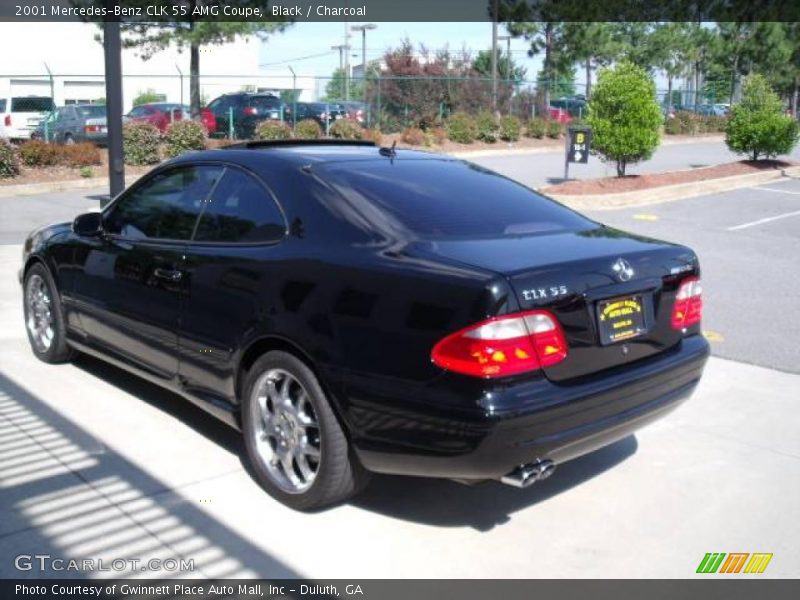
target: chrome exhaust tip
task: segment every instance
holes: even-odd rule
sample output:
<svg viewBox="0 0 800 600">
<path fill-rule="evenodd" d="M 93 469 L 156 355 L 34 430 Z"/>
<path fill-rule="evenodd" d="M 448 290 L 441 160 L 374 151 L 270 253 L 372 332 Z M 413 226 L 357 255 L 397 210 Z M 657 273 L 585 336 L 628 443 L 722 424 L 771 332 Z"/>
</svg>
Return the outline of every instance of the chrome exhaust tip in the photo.
<svg viewBox="0 0 800 600">
<path fill-rule="evenodd" d="M 541 481 L 548 478 L 555 470 L 556 465 L 550 460 L 544 460 L 519 466 L 500 479 L 501 483 L 519 488 L 526 488 L 537 481 Z"/>
</svg>

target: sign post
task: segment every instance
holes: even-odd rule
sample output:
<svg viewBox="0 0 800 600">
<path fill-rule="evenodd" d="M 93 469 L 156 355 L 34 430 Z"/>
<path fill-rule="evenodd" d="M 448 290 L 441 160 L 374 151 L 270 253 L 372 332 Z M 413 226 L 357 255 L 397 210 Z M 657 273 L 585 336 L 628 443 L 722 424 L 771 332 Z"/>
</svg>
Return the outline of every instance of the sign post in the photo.
<svg viewBox="0 0 800 600">
<path fill-rule="evenodd" d="M 588 158 L 591 145 L 591 129 L 587 127 L 568 127 L 565 139 L 565 161 L 564 180 L 568 180 L 569 166 L 570 163 L 580 163 L 584 164 L 588 163 Z"/>
</svg>

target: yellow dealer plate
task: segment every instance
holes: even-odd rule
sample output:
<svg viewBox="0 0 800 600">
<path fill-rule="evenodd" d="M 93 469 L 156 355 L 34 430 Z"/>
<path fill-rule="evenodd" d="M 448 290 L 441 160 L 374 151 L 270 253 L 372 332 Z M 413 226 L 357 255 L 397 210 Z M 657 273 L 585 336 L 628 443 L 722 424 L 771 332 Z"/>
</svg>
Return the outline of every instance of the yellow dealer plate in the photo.
<svg viewBox="0 0 800 600">
<path fill-rule="evenodd" d="M 605 345 L 628 340 L 641 335 L 646 331 L 643 299 L 641 295 L 634 295 L 616 299 L 601 301 L 597 303 L 597 319 L 601 342 Z"/>
</svg>

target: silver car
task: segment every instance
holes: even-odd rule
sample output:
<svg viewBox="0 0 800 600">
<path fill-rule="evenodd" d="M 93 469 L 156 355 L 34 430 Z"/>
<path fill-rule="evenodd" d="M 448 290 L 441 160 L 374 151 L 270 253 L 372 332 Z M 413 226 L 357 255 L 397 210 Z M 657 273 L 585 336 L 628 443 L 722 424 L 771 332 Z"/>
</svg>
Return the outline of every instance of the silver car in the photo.
<svg viewBox="0 0 800 600">
<path fill-rule="evenodd" d="M 54 142 L 68 144 L 87 141 L 100 145 L 106 145 L 108 137 L 107 129 L 106 106 L 97 104 L 76 104 L 58 108 L 33 131 L 31 137 L 37 139 L 46 139 Z"/>
</svg>

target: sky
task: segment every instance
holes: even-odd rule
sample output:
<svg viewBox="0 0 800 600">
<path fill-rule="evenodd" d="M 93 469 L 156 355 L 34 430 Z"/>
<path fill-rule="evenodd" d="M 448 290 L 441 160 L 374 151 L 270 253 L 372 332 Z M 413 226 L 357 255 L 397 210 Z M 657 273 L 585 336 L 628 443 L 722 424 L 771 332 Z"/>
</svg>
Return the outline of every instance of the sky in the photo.
<svg viewBox="0 0 800 600">
<path fill-rule="evenodd" d="M 281 34 L 271 35 L 261 48 L 259 62 L 265 70 L 279 70 L 290 65 L 299 73 L 320 76 L 329 76 L 339 65 L 339 52 L 330 47 L 344 44 L 345 27 L 362 24 L 360 22 L 316 23 L 297 23 Z M 432 51 L 447 47 L 453 52 L 458 52 L 464 47 L 471 49 L 474 57 L 479 50 L 491 48 L 492 28 L 490 23 L 471 22 L 433 23 L 376 23 L 377 29 L 367 31 L 366 55 L 368 60 L 380 58 L 388 48 L 395 48 L 407 37 L 416 48 L 422 42 Z M 541 57 L 528 58 L 526 53 L 529 45 L 524 39 L 511 40 L 511 51 L 515 61 L 528 69 L 527 78 L 533 79 L 541 64 Z M 361 32 L 352 32 L 350 65 L 361 64 Z M 505 35 L 506 31 L 500 26 L 498 35 Z M 505 40 L 500 45 L 505 52 Z"/>
</svg>

